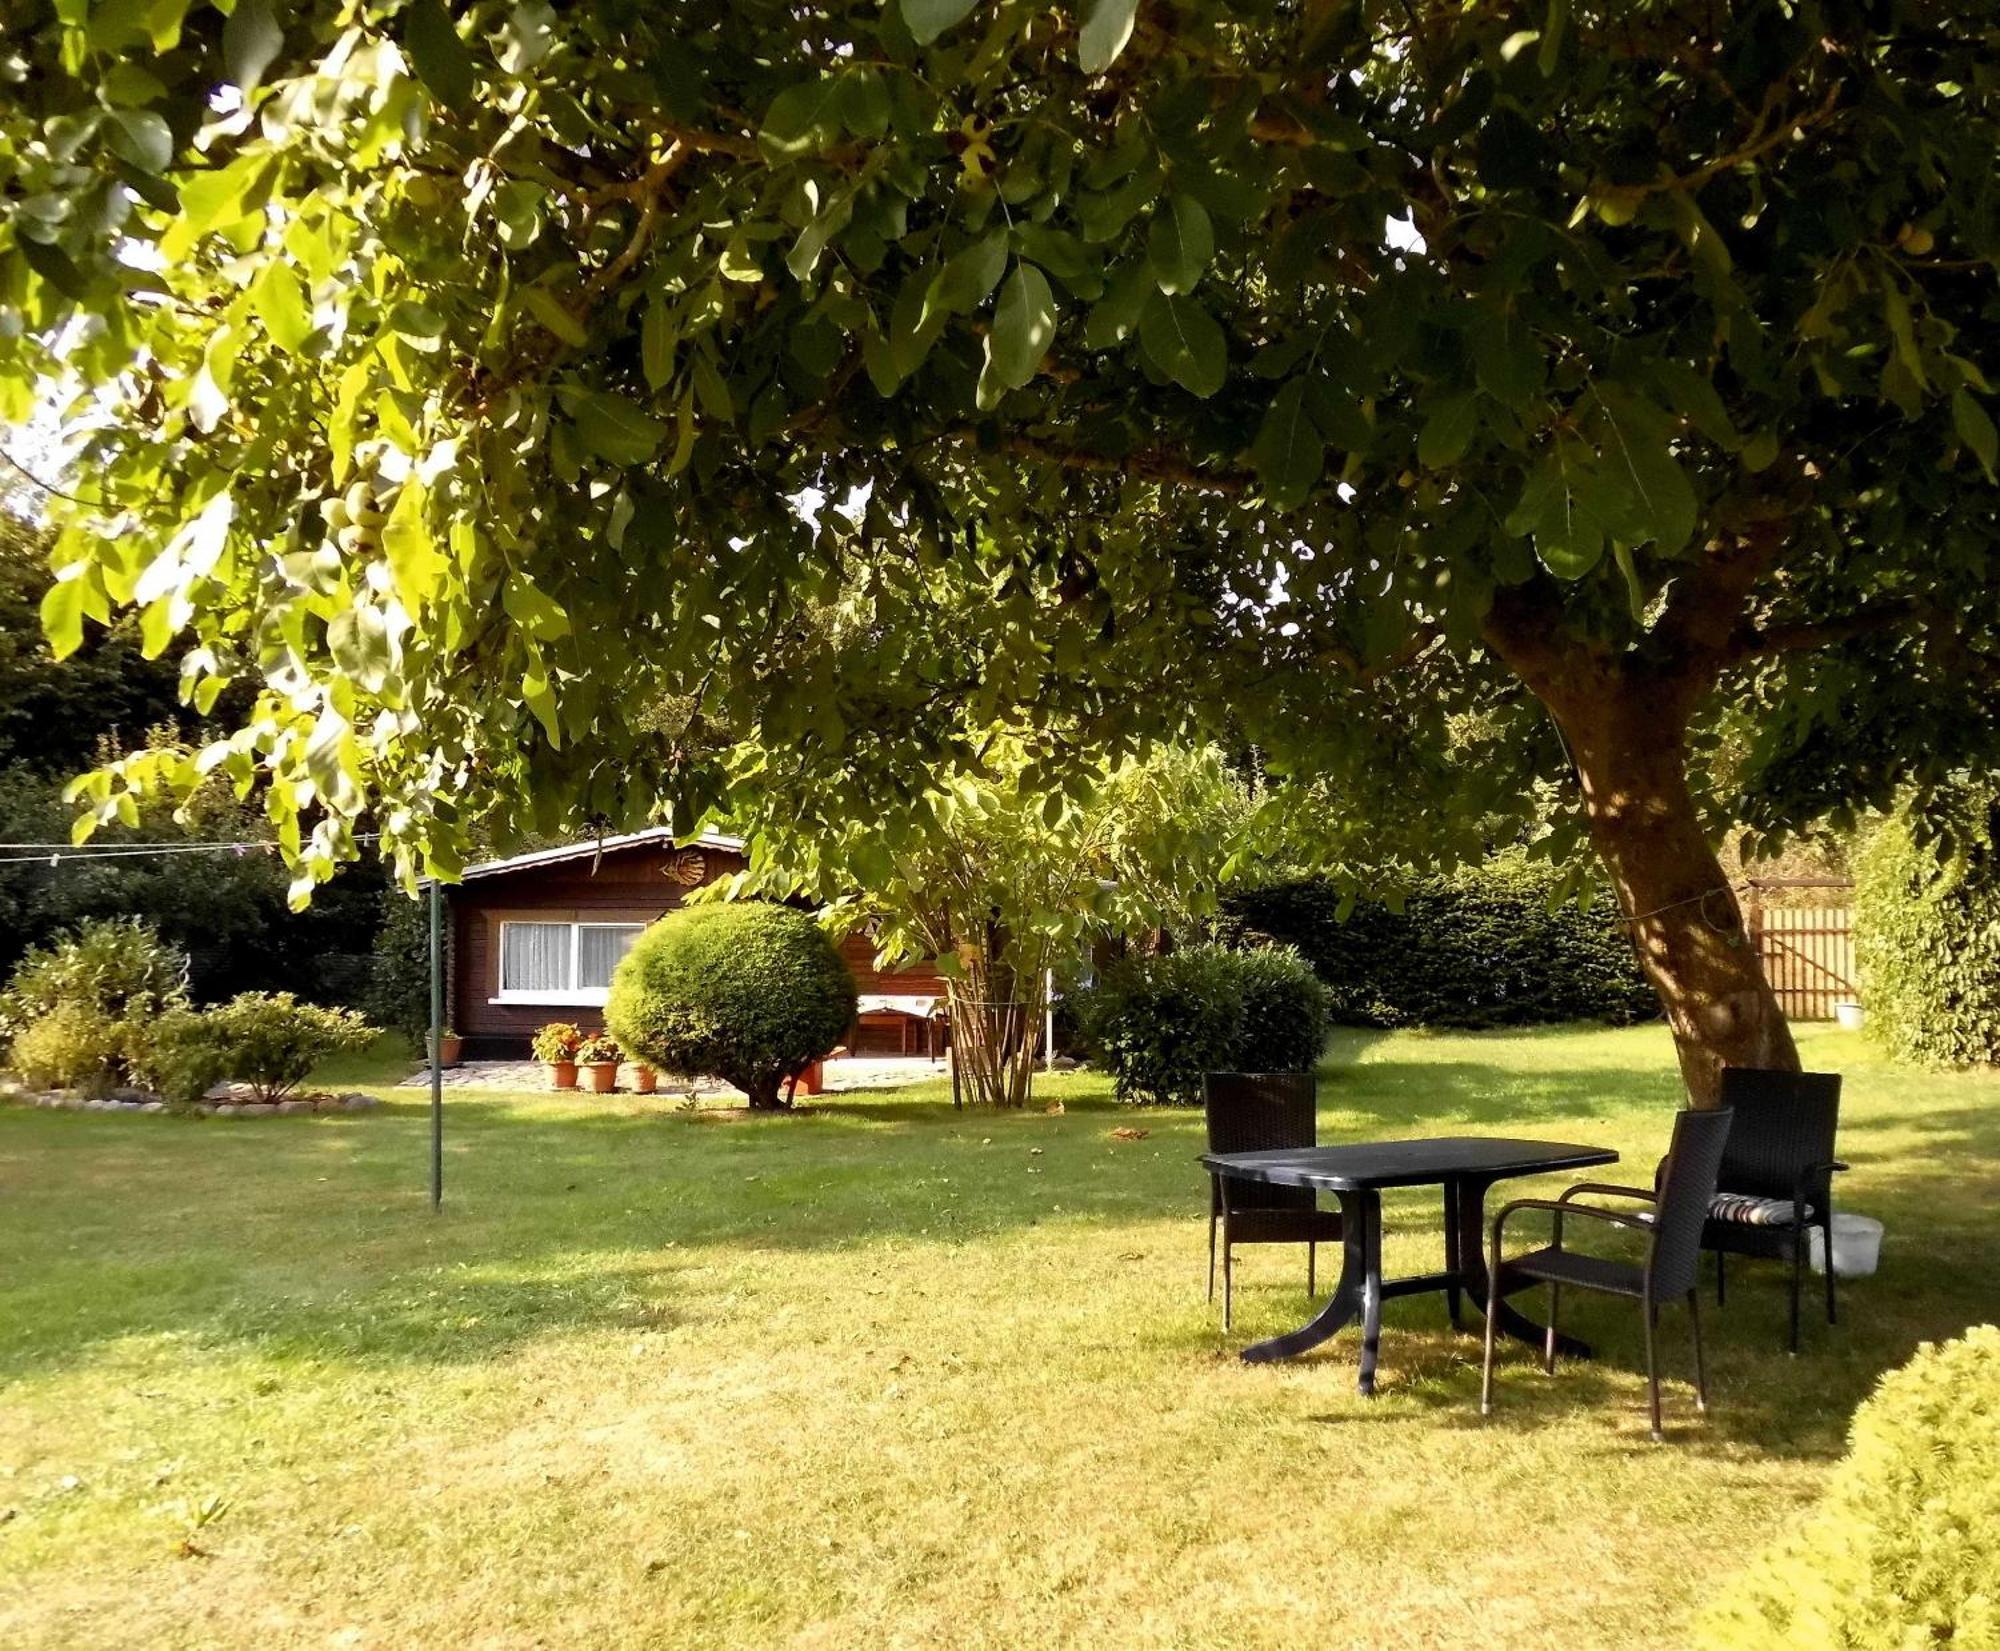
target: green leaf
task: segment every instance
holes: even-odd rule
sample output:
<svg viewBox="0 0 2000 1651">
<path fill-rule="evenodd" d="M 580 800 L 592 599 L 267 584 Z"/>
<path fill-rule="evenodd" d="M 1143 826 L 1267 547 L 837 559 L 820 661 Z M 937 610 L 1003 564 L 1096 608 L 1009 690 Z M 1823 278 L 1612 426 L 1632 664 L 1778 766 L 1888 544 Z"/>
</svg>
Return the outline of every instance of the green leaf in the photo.
<svg viewBox="0 0 2000 1651">
<path fill-rule="evenodd" d="M 581 347 L 587 340 L 588 334 L 583 324 L 561 302 L 548 287 L 528 286 L 521 289 L 521 301 L 537 321 L 547 330 L 572 347 Z"/>
<path fill-rule="evenodd" d="M 567 394 L 564 398 L 585 448 L 599 458 L 619 465 L 637 465 L 652 459 L 666 435 L 668 426 L 624 396 L 608 392 L 586 391 Z"/>
<path fill-rule="evenodd" d="M 1960 437 L 1971 450 L 1990 481 L 1995 480 L 1996 460 L 2000 455 L 1996 447 L 1996 429 L 1994 421 L 1968 389 L 1961 387 L 1954 391 L 1951 402 L 1954 425 Z"/>
<path fill-rule="evenodd" d="M 1108 70 L 1122 52 L 1132 33 L 1138 0 L 1083 0 L 1077 57 L 1079 67 L 1085 75 L 1097 76 Z"/>
<path fill-rule="evenodd" d="M 758 139 L 765 151 L 778 158 L 794 158 L 821 151 L 840 137 L 842 128 L 842 78 L 838 75 L 827 75 L 786 88 L 771 100 Z"/>
<path fill-rule="evenodd" d="M 1182 294 L 1192 290 L 1214 256 L 1215 244 L 1211 220 L 1205 208 L 1189 195 L 1176 193 L 1162 210 L 1155 212 L 1148 235 L 1148 257 L 1158 285 L 1163 294 Z"/>
<path fill-rule="evenodd" d="M 274 258 L 252 283 L 248 292 L 253 311 L 263 323 L 272 341 L 280 350 L 291 353 L 300 349 L 311 334 L 312 328 L 305 290 L 300 278 L 289 263 Z"/>
<path fill-rule="evenodd" d="M 1558 578 L 1575 581 L 1590 572 L 1602 558 L 1608 531 L 1605 487 L 1593 469 L 1589 449 L 1571 437 L 1559 440 L 1528 477 L 1519 499 L 1503 525 L 1511 535 L 1532 534 L 1538 559 Z"/>
<path fill-rule="evenodd" d="M 1140 346 L 1157 371 L 1204 400 L 1221 389 L 1227 377 L 1227 345 L 1220 326 L 1208 312 L 1190 298 L 1155 294 L 1149 303 L 1140 324 Z"/>
<path fill-rule="evenodd" d="M 382 533 L 382 547 L 404 604 L 414 613 L 430 601 L 435 592 L 445 563 L 429 529 L 426 489 L 414 479 L 402 484 Z"/>
<path fill-rule="evenodd" d="M 225 67 L 231 82 L 247 95 L 261 83 L 264 73 L 282 50 L 284 38 L 283 30 L 275 20 L 268 0 L 238 0 L 223 29 L 223 48 Z"/>
<path fill-rule="evenodd" d="M 1089 311 L 1084 328 L 1084 345 L 1087 350 L 1101 351 L 1123 343 L 1137 329 L 1155 288 L 1150 265 L 1134 261 L 1113 276 L 1105 294 Z"/>
<path fill-rule="evenodd" d="M 1306 385 L 1303 378 L 1291 378 L 1279 389 L 1266 414 L 1252 449 L 1252 458 L 1266 494 L 1274 508 L 1283 511 L 1293 509 L 1308 497 L 1324 470 L 1325 443 L 1304 408 Z"/>
<path fill-rule="evenodd" d="M 671 306 L 662 298 L 655 296 L 649 303 L 642 326 L 641 339 L 642 364 L 649 388 L 658 391 L 672 379 L 677 333 L 675 318 Z"/>
<path fill-rule="evenodd" d="M 969 313 L 983 304 L 1005 272 L 1008 254 L 1008 235 L 1004 228 L 995 230 L 960 251 L 945 263 L 927 291 L 915 324 L 920 329 L 944 313 Z"/>
<path fill-rule="evenodd" d="M 1570 14 L 1570 0 L 1550 0 L 1545 24 L 1541 34 L 1537 59 L 1538 69 L 1544 78 L 1552 76 L 1558 66 L 1562 42 Z"/>
<path fill-rule="evenodd" d="M 442 0 L 415 0 L 406 15 L 402 43 L 419 78 L 441 104 L 460 111 L 472 101 L 476 84 L 476 62 L 460 37 Z"/>
<path fill-rule="evenodd" d="M 53 657 L 60 661 L 75 653 L 83 641 L 82 622 L 84 614 L 84 587 L 82 577 L 59 579 L 45 592 L 40 602 L 40 616 L 43 630 L 48 639 Z"/>
<path fill-rule="evenodd" d="M 1734 452 L 1743 444 L 1727 409 L 1709 377 L 1686 363 L 1676 360 L 1662 360 L 1654 364 L 1653 373 L 1673 409 L 1695 429 L 1725 451 Z"/>
<path fill-rule="evenodd" d="M 1057 317 L 1054 299 L 1047 279 L 1034 265 L 1018 261 L 1014 272 L 1002 289 L 989 339 L 989 361 L 1000 382 L 1009 388 L 1018 388 L 1032 380 L 1053 339 Z"/>
<path fill-rule="evenodd" d="M 978 0 L 902 0 L 901 7 L 903 18 L 917 45 L 928 46 L 947 30 L 964 20 L 976 7 Z"/>
<path fill-rule="evenodd" d="M 1614 516 L 1614 536 L 1636 545 L 1651 540 L 1663 554 L 1676 554 L 1693 536 L 1699 506 L 1689 478 L 1669 449 L 1667 423 L 1660 411 L 1628 391 L 1611 386 L 1597 386 L 1592 393 L 1605 418 L 1603 475 L 1623 498 Z"/>
<path fill-rule="evenodd" d="M 119 109 L 111 112 L 111 122 L 107 134 L 110 145 L 116 153 L 140 170 L 157 175 L 166 171 L 172 162 L 174 149 L 172 133 L 164 117 L 148 109 Z"/>
<path fill-rule="evenodd" d="M 569 618 L 562 608 L 525 573 L 509 574 L 502 588 L 502 609 L 532 637 L 541 640 L 553 640 L 569 634 L 571 627 Z"/>
<path fill-rule="evenodd" d="M 1476 392 L 1464 392 L 1445 399 L 1438 404 L 1420 431 L 1417 444 L 1417 459 L 1425 469 L 1441 469 L 1456 463 L 1465 453 L 1477 429 L 1479 420 L 1478 396 Z"/>
<path fill-rule="evenodd" d="M 545 664 L 537 654 L 523 676 L 522 683 L 523 701 L 544 730 L 551 746 L 560 749 L 562 742 L 558 705 Z"/>
</svg>

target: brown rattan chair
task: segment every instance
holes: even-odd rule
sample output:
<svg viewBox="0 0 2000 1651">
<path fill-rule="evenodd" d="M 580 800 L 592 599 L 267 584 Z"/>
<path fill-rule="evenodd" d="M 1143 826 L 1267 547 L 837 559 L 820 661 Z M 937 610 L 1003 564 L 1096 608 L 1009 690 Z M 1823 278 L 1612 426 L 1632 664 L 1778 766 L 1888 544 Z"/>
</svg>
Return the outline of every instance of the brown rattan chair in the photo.
<svg viewBox="0 0 2000 1651">
<path fill-rule="evenodd" d="M 1284 1187 L 1211 1175 L 1208 1299 L 1214 1298 L 1218 1226 L 1221 1238 L 1225 1330 L 1231 1326 L 1233 1302 L 1233 1247 L 1240 1244 L 1306 1244 L 1308 1254 L 1307 1282 L 1309 1296 L 1316 1288 L 1316 1244 L 1341 1240 L 1342 1228 L 1339 1212 L 1318 1210 L 1313 1189 Z M 1208 1150 L 1220 1154 L 1316 1146 L 1316 1079 L 1311 1072 L 1297 1073 L 1209 1073 L 1203 1078 Z"/>
<path fill-rule="evenodd" d="M 1800 1344 L 1801 1299 L 1812 1227 L 1820 1227 L 1826 1260 L 1824 1289 L 1827 1323 L 1837 1323 L 1835 1277 L 1832 1265 L 1832 1175 L 1849 1167 L 1835 1156 L 1841 1081 L 1839 1074 L 1732 1068 L 1722 1072 L 1720 1103 L 1733 1111 L 1736 1120 L 1724 1153 L 1717 1189 L 1702 1235 L 1703 1247 L 1715 1252 L 1717 1304 L 1726 1302 L 1726 1256 L 1733 1255 L 1789 1262 L 1789 1348 L 1796 1355 Z"/>
<path fill-rule="evenodd" d="M 1707 1410 L 1707 1396 L 1696 1281 L 1704 1225 L 1733 1121 L 1729 1110 L 1681 1111 L 1655 1192 L 1596 1182 L 1571 1186 L 1557 1199 L 1523 1199 L 1506 1204 L 1493 1221 L 1480 1413 L 1492 1414 L 1495 1326 L 1501 1300 L 1512 1289 L 1545 1282 L 1550 1291 L 1543 1369 L 1553 1374 L 1561 1290 L 1568 1286 L 1638 1299 L 1643 1309 L 1652 1438 L 1663 1438 L 1656 1340 L 1659 1303 L 1677 1297 L 1684 1298 L 1690 1310 L 1698 1410 Z M 1577 1252 L 1564 1246 L 1564 1217 L 1581 1216 L 1631 1228 L 1648 1234 L 1647 1257 L 1641 1265 Z M 1506 1261 L 1502 1253 L 1503 1228 L 1511 1216 L 1528 1209 L 1553 1212 L 1551 1245 Z M 1619 1196 L 1655 1205 L 1644 1215 L 1570 1202 L 1582 1192 Z"/>
</svg>

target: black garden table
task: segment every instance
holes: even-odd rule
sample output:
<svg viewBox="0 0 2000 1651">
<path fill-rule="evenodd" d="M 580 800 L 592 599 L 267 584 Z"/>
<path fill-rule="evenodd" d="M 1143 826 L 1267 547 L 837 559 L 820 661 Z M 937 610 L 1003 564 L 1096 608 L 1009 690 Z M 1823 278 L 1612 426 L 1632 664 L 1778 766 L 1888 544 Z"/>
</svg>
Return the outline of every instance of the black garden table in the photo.
<svg viewBox="0 0 2000 1651">
<path fill-rule="evenodd" d="M 1340 1199 L 1343 1233 L 1343 1265 L 1340 1278 L 1324 1308 L 1301 1328 L 1243 1349 L 1241 1357 L 1247 1362 L 1269 1362 L 1298 1355 L 1322 1343 L 1359 1316 L 1364 1327 L 1358 1387 L 1363 1395 L 1373 1394 L 1379 1339 L 1381 1302 L 1388 1297 L 1444 1290 L 1453 1326 L 1459 1325 L 1461 1292 L 1483 1309 L 1488 1296 L 1488 1271 L 1484 1253 L 1484 1198 L 1489 1187 L 1501 1179 L 1615 1163 L 1619 1154 L 1604 1148 L 1520 1139 L 1471 1137 L 1410 1140 L 1202 1156 L 1202 1162 L 1214 1175 L 1332 1192 Z M 1381 1191 L 1433 1184 L 1443 1187 L 1445 1271 L 1385 1281 L 1381 1275 Z M 1498 1329 L 1539 1345 L 1547 1333 L 1502 1300 L 1498 1312 Z M 1572 1357 L 1590 1355 L 1588 1345 L 1558 1333 L 1557 1348 Z"/>
</svg>

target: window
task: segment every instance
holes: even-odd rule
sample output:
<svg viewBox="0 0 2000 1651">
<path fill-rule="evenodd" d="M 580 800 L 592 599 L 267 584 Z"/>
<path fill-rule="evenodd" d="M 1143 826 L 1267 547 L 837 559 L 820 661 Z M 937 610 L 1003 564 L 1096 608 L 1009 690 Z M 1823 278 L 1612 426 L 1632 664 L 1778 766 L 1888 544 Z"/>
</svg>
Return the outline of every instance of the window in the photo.
<svg viewBox="0 0 2000 1651">
<path fill-rule="evenodd" d="M 603 1005 L 613 970 L 645 926 L 639 923 L 601 923 L 508 921 L 502 924 L 497 1001 L 550 1004 Z"/>
</svg>

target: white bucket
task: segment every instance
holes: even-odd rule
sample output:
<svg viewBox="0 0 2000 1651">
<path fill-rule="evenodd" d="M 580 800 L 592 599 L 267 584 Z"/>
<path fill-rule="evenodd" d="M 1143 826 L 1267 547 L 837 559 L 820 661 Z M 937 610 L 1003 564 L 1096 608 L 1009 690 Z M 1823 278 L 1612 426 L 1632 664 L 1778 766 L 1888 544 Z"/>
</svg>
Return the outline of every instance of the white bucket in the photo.
<svg viewBox="0 0 2000 1651">
<path fill-rule="evenodd" d="M 1877 1269 L 1884 1228 L 1880 1221 L 1858 1214 L 1836 1211 L 1832 1219 L 1832 1239 L 1834 1270 L 1837 1277 L 1852 1278 L 1873 1275 Z M 1824 1273 L 1823 1230 L 1816 1225 L 1809 1229 L 1810 1263 L 1814 1273 Z"/>
<path fill-rule="evenodd" d="M 1859 1001 L 1837 1001 L 1833 1006 L 1837 1024 L 1843 1029 L 1853 1031 L 1863 1029 L 1865 1022 L 1865 1008 Z"/>
</svg>

